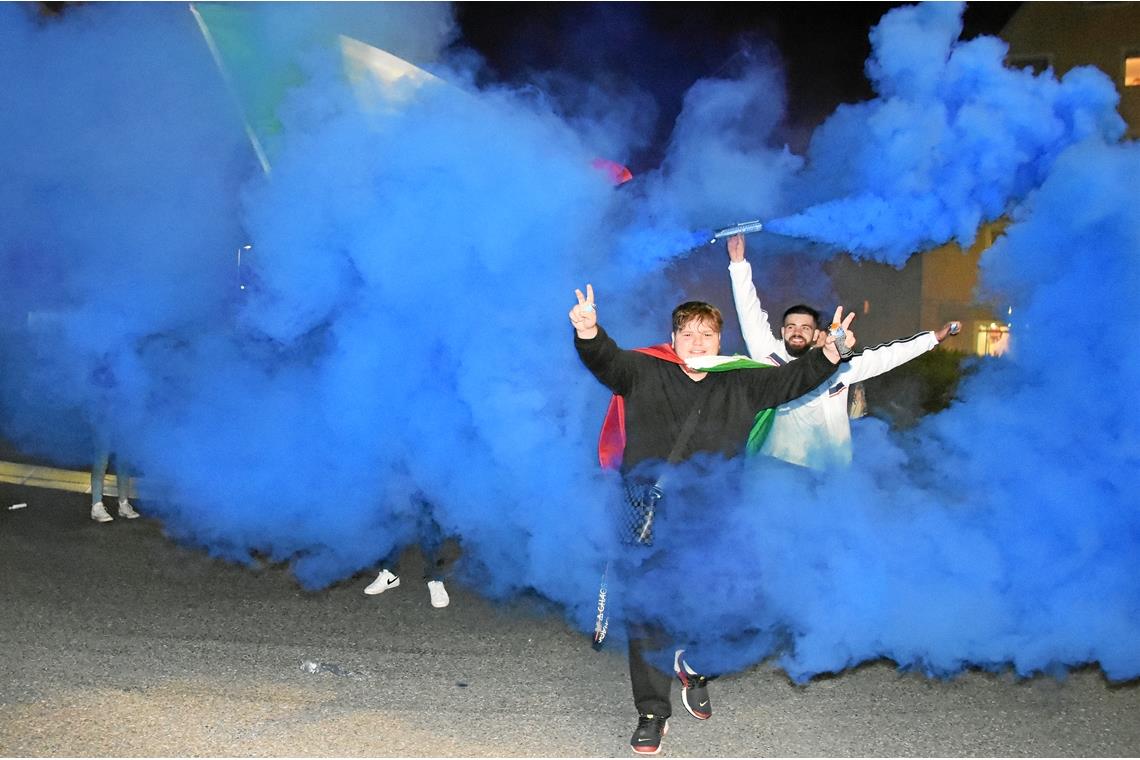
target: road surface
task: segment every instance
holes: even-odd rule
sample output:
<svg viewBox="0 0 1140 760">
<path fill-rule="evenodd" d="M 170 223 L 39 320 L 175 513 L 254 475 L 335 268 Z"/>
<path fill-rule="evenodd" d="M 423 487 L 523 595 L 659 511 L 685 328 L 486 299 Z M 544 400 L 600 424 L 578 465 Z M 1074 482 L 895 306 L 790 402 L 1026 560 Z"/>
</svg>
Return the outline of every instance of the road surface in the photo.
<svg viewBox="0 0 1140 760">
<path fill-rule="evenodd" d="M 154 520 L 144 519 L 98 524 L 89 519 L 87 495 L 0 484 L 0 654 L 0 756 L 630 756 L 629 741 L 635 722 L 623 652 L 592 652 L 586 637 L 571 630 L 538 599 L 497 606 L 453 582 L 449 608 L 433 610 L 410 555 L 401 587 L 376 597 L 361 594 L 372 576 L 361 575 L 318 593 L 303 592 L 283 567 L 245 568 L 173 544 Z M 875 663 L 801 686 L 792 685 L 780 671 L 765 665 L 712 683 L 713 719 L 693 720 L 679 706 L 662 749 L 669 756 L 1140 756 L 1140 686 L 1109 684 L 1095 667 L 1078 671 L 1062 681 L 970 672 L 948 683 L 897 672 L 889 663 Z M 304 660 L 323 664 L 316 674 L 302 670 Z"/>
</svg>

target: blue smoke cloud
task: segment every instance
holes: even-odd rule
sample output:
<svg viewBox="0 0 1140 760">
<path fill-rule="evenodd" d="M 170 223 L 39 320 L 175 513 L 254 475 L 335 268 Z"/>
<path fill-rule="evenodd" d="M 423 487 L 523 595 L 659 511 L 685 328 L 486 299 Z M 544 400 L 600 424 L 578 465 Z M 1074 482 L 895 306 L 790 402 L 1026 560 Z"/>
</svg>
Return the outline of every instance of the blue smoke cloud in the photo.
<svg viewBox="0 0 1140 760">
<path fill-rule="evenodd" d="M 229 254 L 237 238 L 236 193 L 245 170 L 239 122 L 189 16 L 157 8 L 77 8 L 60 21 L 36 21 L 34 6 L 0 6 L 0 62 L 8 73 L 4 87 L 6 104 L 0 119 L 4 182 L 0 184 L 0 259 L 4 264 L 3 292 L 5 437 L 64 462 L 82 462 L 90 456 L 90 430 L 83 429 L 119 390 L 141 401 L 112 414 L 105 427 L 115 438 L 145 418 L 147 372 L 133 351 L 136 343 L 151 335 L 213 329 L 225 312 L 232 272 Z"/>
<path fill-rule="evenodd" d="M 794 216 L 771 220 L 770 231 L 825 242 L 845 249 L 854 256 L 901 266 L 911 254 L 952 239 L 969 248 L 980 223 L 997 219 L 1044 179 L 1059 154 L 1068 146 L 1085 139 L 1118 140 L 1125 127 L 1115 108 L 1119 97 L 1111 82 L 1092 67 L 1076 68 L 1057 81 L 1049 71 L 1038 75 L 1004 68 L 1005 43 L 989 36 L 959 43 L 961 4 L 931 3 L 891 11 L 871 33 L 873 51 L 865 69 L 879 97 L 863 103 L 842 106 L 812 135 Z"/>
<path fill-rule="evenodd" d="M 759 460 L 737 475 L 714 463 L 687 467 L 688 488 L 676 493 L 660 525 L 662 541 L 671 547 L 666 565 L 644 557 L 654 582 L 638 586 L 639 618 L 661 611 L 676 641 L 698 643 L 693 652 L 709 671 L 732 671 L 773 653 L 795 681 L 884 657 L 933 676 L 950 676 L 968 667 L 1011 668 L 1022 676 L 1096 661 L 1112 680 L 1137 677 L 1135 611 L 1140 589 L 1129 567 L 1140 528 L 1125 479 L 1137 462 L 1135 420 L 1125 413 L 1138 376 L 1125 317 L 1137 307 L 1137 226 L 1124 192 L 1140 175 L 1135 144 L 1117 145 L 1121 130 L 1111 83 L 1095 70 L 1075 70 L 1060 80 L 1001 69 L 1001 43 L 984 39 L 957 45 L 957 10 L 938 4 L 890 12 L 872 35 L 876 51 L 868 68 L 881 97 L 838 111 L 815 135 L 805 171 L 793 181 L 817 193 L 789 192 L 788 203 L 809 203 L 809 209 L 769 225 L 780 232 L 806 235 L 897 265 L 921 244 L 971 239 L 978 222 L 1011 210 L 1013 225 L 983 259 L 983 294 L 1014 306 L 1019 344 L 1009 360 L 983 363 L 960 390 L 955 406 L 904 435 L 893 435 L 875 419 L 855 423 L 855 465 L 849 470 L 818 475 Z M 1084 362 L 1058 361 L 1057 337 L 1078 331 Z"/>
<path fill-rule="evenodd" d="M 615 640 L 625 617 L 660 622 L 681 641 L 694 640 L 709 670 L 733 671 L 773 655 L 796 680 L 881 657 L 940 676 L 974 665 L 1027 672 L 1097 661 L 1112 678 L 1135 678 L 1137 585 L 1126 568 L 1139 534 L 1123 477 L 1137 461 L 1135 423 L 1120 412 L 1138 378 L 1123 319 L 1088 336 L 1085 362 L 1057 361 L 1058 315 L 1129 314 L 1137 299 L 1136 227 L 1120 188 L 1135 186 L 1136 148 L 1122 145 L 1111 85 L 1093 71 L 1074 71 L 1061 80 L 1003 69 L 997 40 L 958 43 L 959 5 L 893 10 L 873 32 L 875 101 L 841 108 L 818 132 L 804 161 L 771 140 L 785 103 L 778 63 L 760 51 L 729 77 L 699 83 L 688 93 L 663 166 L 616 190 L 590 161 L 636 143 L 597 115 L 597 95 L 552 98 L 541 90 L 476 87 L 471 54 L 454 50 L 447 6 L 387 4 L 360 9 L 377 35 L 416 40 L 402 53 L 444 80 L 362 108 L 334 50 L 316 31 L 342 29 L 339 6 L 309 7 L 300 29 L 274 6 L 258 7 L 265 42 L 300 72 L 278 109 L 270 176 L 262 176 L 244 140 L 238 115 L 184 7 L 88 7 L 46 24 L 4 6 L 2 55 L 14 107 L 0 117 L 4 162 L 3 287 L 5 375 L 0 397 L 4 436 L 60 461 L 85 461 L 94 424 L 114 431 L 118 447 L 143 470 L 143 502 L 174 538 L 236 562 L 289 562 L 302 586 L 318 589 L 373 567 L 414 539 L 424 510 L 464 545 L 462 572 L 492 599 L 533 591 L 561 605 L 576 627 L 590 628 L 600 567 L 613 556 Z M 901 436 L 872 419 L 856 424 L 856 465 L 821 476 L 763 462 L 693 461 L 662 517 L 654 553 L 618 552 L 613 522 L 621 507 L 614 475 L 598 472 L 593 448 L 607 395 L 576 361 L 565 316 L 575 287 L 595 283 L 602 322 L 627 347 L 666 339 L 668 307 L 692 293 L 668 276 L 708 224 L 783 215 L 782 230 L 897 263 L 925 241 L 968 240 L 978 222 L 1013 209 L 1014 224 L 984 260 L 984 284 L 1019 314 L 1017 354 L 979 368 L 951 409 Z M 248 242 L 241 292 L 232 253 Z"/>
</svg>

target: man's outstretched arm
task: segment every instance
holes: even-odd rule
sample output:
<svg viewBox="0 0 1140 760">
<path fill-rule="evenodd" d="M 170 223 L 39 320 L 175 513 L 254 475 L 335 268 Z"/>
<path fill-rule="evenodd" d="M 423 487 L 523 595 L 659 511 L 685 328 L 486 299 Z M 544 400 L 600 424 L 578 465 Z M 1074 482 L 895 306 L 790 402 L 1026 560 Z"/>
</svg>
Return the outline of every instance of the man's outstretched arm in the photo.
<svg viewBox="0 0 1140 760">
<path fill-rule="evenodd" d="M 920 333 L 909 338 L 899 339 L 864 350 L 850 360 L 843 370 L 842 382 L 850 384 L 877 376 L 908 362 L 933 349 L 949 336 L 956 334 L 961 324 L 957 322 L 948 322 L 939 330 Z"/>
</svg>

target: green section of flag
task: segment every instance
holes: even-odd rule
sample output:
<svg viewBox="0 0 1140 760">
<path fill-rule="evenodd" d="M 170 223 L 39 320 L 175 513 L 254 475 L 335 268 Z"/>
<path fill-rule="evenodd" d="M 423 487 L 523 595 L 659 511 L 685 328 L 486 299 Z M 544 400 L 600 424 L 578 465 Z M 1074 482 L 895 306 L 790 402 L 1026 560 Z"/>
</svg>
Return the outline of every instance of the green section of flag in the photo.
<svg viewBox="0 0 1140 760">
<path fill-rule="evenodd" d="M 743 369 L 768 368 L 772 365 L 755 361 L 745 356 L 738 355 L 727 357 L 710 357 L 710 362 L 717 362 L 706 366 L 694 366 L 690 363 L 693 368 L 703 371 L 716 372 Z"/>
<path fill-rule="evenodd" d="M 775 408 L 767 408 L 759 412 L 756 416 L 746 443 L 746 451 L 748 455 L 754 455 L 759 452 L 771 430 L 774 421 L 775 413 Z M 736 355 L 729 357 L 714 357 L 717 363 L 701 368 L 705 371 L 714 372 L 743 369 L 768 368 L 772 365 L 756 361 L 741 355 Z"/>
<path fill-rule="evenodd" d="M 775 415 L 775 408 L 768 408 L 761 411 L 756 415 L 753 426 L 749 434 L 746 444 L 746 451 L 749 456 L 758 454 L 771 430 Z"/>
<path fill-rule="evenodd" d="M 244 118 L 247 131 L 265 168 L 282 131 L 277 111 L 288 90 L 302 83 L 304 78 L 294 59 L 298 51 L 291 45 L 274 44 L 266 27 L 267 14 L 259 13 L 256 3 L 249 6 L 226 3 L 194 3 L 192 8 L 206 42 Z"/>
</svg>

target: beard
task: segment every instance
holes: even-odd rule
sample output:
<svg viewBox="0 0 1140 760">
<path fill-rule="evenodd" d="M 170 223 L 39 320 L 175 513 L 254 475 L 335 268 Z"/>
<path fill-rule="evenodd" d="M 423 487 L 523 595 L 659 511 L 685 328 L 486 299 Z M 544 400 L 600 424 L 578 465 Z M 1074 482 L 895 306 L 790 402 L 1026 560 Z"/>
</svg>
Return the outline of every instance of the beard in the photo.
<svg viewBox="0 0 1140 760">
<path fill-rule="evenodd" d="M 808 341 L 804 341 L 802 345 L 794 345 L 786 340 L 784 342 L 787 353 L 794 358 L 798 358 L 806 354 L 813 344 Z"/>
</svg>

